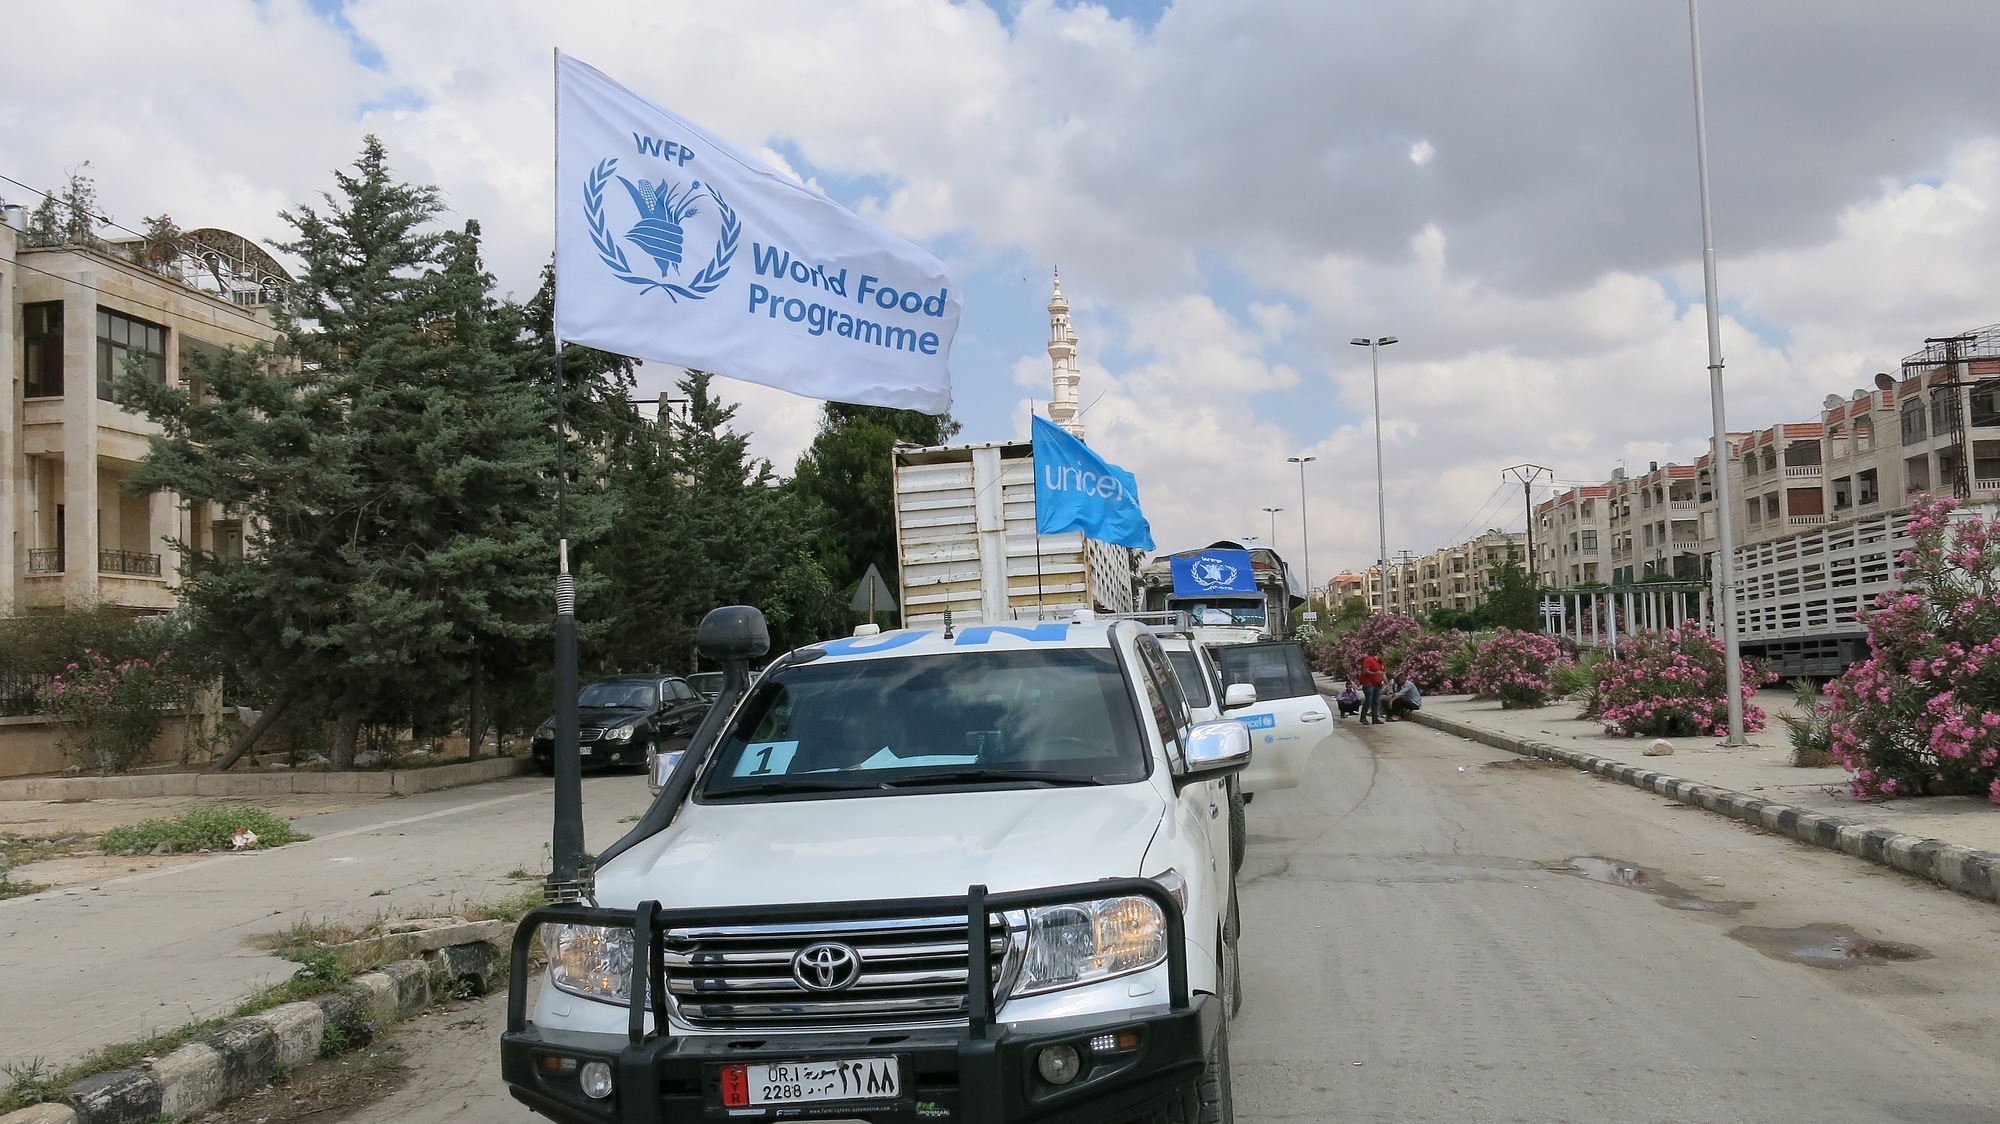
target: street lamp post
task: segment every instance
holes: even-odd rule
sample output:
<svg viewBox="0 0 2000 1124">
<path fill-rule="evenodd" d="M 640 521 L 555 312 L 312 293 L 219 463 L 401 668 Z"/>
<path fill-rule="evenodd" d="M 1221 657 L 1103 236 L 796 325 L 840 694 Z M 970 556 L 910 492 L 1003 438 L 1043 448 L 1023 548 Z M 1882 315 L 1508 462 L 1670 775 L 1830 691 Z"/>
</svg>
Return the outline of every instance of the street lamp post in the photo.
<svg viewBox="0 0 2000 1124">
<path fill-rule="evenodd" d="M 1311 610 L 1310 592 L 1312 588 L 1310 564 L 1309 538 L 1306 517 L 1306 498 L 1305 465 L 1317 459 L 1311 455 L 1302 457 L 1288 457 L 1288 463 L 1297 463 L 1300 469 L 1302 558 L 1306 588 L 1308 592 L 1307 611 Z"/>
<path fill-rule="evenodd" d="M 1358 346 L 1366 346 L 1370 350 L 1374 411 L 1374 428 L 1378 490 L 1378 571 L 1380 575 L 1381 604 L 1380 611 L 1387 615 L 1387 574 L 1386 517 L 1380 411 L 1379 374 L 1379 348 L 1400 342 L 1396 336 L 1384 336 L 1377 338 L 1352 338 L 1349 343 Z"/>
<path fill-rule="evenodd" d="M 1733 551 L 1733 501 L 1728 469 L 1730 454 L 1726 427 L 1716 264 L 1711 218 L 1704 96 L 1697 0 L 1688 0 L 1689 9 L 1699 193 L 1714 450 L 1711 463 L 1718 509 L 1718 607 L 1725 653 L 1725 683 L 1729 732 L 1723 745 L 1746 745 L 1744 709 L 1741 687 L 1741 659 L 1735 607 L 1736 596 Z"/>
<path fill-rule="evenodd" d="M 1270 516 L 1270 536 L 1268 540 L 1272 549 L 1276 550 L 1275 523 L 1275 515 L 1285 509 L 1281 507 L 1266 507 L 1262 509 Z"/>
</svg>

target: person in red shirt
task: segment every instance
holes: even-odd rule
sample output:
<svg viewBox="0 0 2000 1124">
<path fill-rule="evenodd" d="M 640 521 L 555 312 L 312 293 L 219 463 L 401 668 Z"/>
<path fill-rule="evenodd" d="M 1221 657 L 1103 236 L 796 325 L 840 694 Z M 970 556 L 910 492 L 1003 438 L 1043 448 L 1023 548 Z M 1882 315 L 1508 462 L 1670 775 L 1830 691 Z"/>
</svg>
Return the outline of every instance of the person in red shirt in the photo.
<svg viewBox="0 0 2000 1124">
<path fill-rule="evenodd" d="M 1384 665 L 1375 655 L 1368 655 L 1362 661 L 1355 677 L 1356 683 L 1361 686 L 1364 696 L 1360 722 L 1380 724 L 1384 721 L 1381 695 L 1386 676 Z"/>
</svg>

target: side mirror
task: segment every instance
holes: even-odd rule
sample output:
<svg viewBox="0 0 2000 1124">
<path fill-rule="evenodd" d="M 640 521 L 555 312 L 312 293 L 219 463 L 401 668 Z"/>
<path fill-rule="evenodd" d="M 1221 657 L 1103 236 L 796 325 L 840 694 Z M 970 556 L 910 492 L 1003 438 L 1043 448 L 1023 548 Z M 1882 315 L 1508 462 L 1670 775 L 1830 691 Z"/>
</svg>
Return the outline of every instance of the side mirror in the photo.
<svg viewBox="0 0 2000 1124">
<path fill-rule="evenodd" d="M 1184 739 L 1188 779 L 1212 779 L 1240 771 L 1250 763 L 1252 748 L 1248 728 L 1234 719 L 1195 724 Z"/>
<path fill-rule="evenodd" d="M 710 611 L 702 620 L 698 628 L 697 643 L 701 654 L 717 662 L 747 662 L 761 658 L 770 650 L 770 638 L 764 615 L 752 606 L 725 606 Z"/>
<path fill-rule="evenodd" d="M 1245 683 L 1232 683 L 1224 691 L 1224 709 L 1236 709 L 1254 704 L 1257 700 L 1256 688 L 1251 684 Z"/>
</svg>

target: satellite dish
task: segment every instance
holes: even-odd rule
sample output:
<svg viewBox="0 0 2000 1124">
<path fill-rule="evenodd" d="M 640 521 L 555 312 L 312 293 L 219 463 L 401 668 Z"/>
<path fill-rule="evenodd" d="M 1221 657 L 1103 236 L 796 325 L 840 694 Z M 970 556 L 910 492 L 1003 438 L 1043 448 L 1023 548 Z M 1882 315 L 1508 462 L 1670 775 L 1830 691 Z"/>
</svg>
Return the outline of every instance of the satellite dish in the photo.
<svg viewBox="0 0 2000 1124">
<path fill-rule="evenodd" d="M 1896 385 L 1896 380 L 1886 372 L 1876 373 L 1875 380 L 1875 385 L 1879 390 L 1888 391 L 1893 390 Z"/>
<path fill-rule="evenodd" d="M 1839 408 L 1845 404 L 1846 400 L 1839 395 L 1835 394 L 1828 394 L 1823 401 L 1823 410 L 1830 411 Z"/>
</svg>

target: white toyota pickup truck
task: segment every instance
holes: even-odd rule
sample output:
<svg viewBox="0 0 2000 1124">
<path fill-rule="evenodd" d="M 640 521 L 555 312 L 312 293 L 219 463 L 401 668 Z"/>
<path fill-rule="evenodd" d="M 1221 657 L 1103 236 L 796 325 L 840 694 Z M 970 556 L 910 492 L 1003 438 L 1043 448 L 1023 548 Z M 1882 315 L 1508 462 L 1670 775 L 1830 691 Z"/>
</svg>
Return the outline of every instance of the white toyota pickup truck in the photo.
<svg viewBox="0 0 2000 1124">
<path fill-rule="evenodd" d="M 1137 621 L 1080 621 L 886 632 L 816 644 L 779 657 L 747 691 L 742 670 L 767 647 L 761 615 L 733 606 L 703 622 L 704 652 L 731 669 L 717 706 L 637 827 L 599 859 L 595 905 L 545 906 L 525 918 L 515 940 L 502 1072 L 515 1097 L 549 1118 L 567 1122 L 769 1120 L 1144 1122 L 1231 1120 L 1227 1019 L 1236 1000 L 1229 779 L 1252 762 L 1251 732 L 1237 719 L 1197 723 L 1160 639 Z M 548 959 L 530 1006 L 528 973 L 537 941 Z M 1241 707 L 1253 692 L 1239 686 L 1227 701 Z"/>
</svg>

